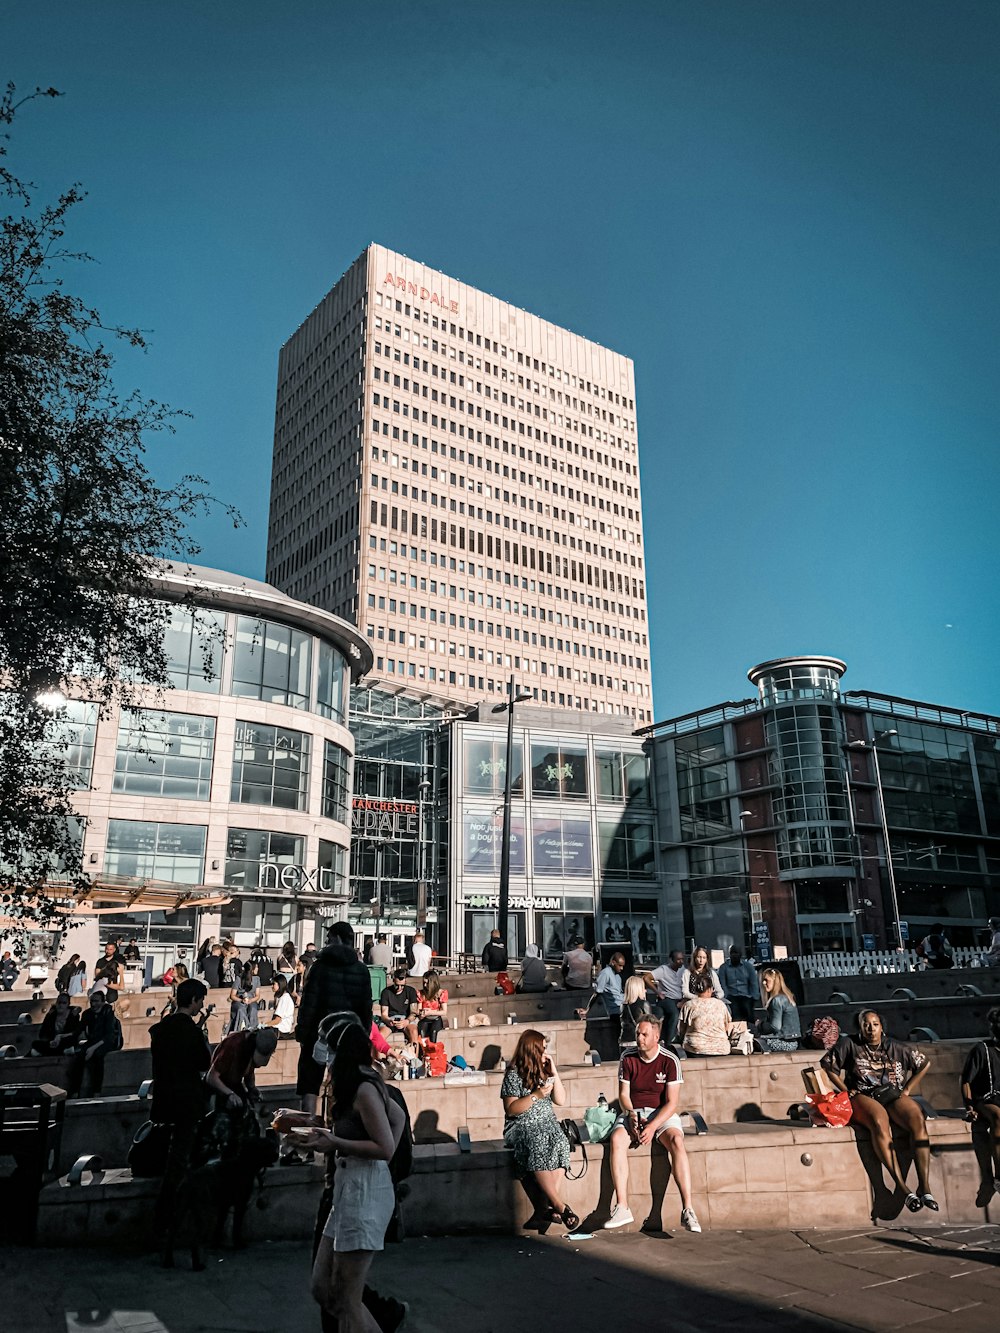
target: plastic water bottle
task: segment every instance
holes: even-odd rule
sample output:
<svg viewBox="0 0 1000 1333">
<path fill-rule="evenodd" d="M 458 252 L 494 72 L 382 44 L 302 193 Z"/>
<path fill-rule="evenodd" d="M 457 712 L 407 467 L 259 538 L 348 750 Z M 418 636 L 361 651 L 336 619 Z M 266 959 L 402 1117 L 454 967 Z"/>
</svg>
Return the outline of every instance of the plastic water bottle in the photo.
<svg viewBox="0 0 1000 1333">
<path fill-rule="evenodd" d="M 598 1097 L 598 1101 L 597 1103 L 600 1107 L 607 1108 L 608 1106 L 607 1098 L 603 1092 L 601 1092 Z"/>
</svg>

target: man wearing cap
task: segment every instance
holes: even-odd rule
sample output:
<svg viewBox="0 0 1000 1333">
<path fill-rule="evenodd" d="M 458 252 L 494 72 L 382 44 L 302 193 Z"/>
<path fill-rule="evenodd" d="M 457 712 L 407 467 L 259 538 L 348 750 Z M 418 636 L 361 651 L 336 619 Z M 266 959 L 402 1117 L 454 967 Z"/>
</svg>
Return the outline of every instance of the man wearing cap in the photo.
<svg viewBox="0 0 1000 1333">
<path fill-rule="evenodd" d="M 590 990 L 593 983 L 593 958 L 590 952 L 586 950 L 582 939 L 575 937 L 570 942 L 570 948 L 563 956 L 561 969 L 566 989 Z"/>
<path fill-rule="evenodd" d="M 387 972 L 393 965 L 393 955 L 392 948 L 388 942 L 385 934 L 378 934 L 370 954 L 370 966 L 385 968 Z"/>
<path fill-rule="evenodd" d="M 215 1051 L 205 1081 L 208 1088 L 217 1095 L 219 1107 L 227 1106 L 234 1110 L 260 1100 L 255 1081 L 256 1070 L 268 1064 L 278 1045 L 278 1033 L 276 1028 L 268 1027 L 251 1031 L 243 1030 L 230 1034 L 220 1042 Z"/>
</svg>

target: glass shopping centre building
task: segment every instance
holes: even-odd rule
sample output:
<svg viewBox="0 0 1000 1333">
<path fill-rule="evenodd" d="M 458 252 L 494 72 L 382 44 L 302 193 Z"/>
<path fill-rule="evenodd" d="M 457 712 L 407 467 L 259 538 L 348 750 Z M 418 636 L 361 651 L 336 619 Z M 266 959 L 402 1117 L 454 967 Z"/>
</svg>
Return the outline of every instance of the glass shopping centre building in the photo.
<svg viewBox="0 0 1000 1333">
<path fill-rule="evenodd" d="M 400 947 L 419 927 L 440 953 L 479 952 L 498 918 L 505 782 L 511 789 L 509 950 L 518 959 L 530 942 L 557 959 L 572 938 L 631 945 L 639 960 L 652 962 L 695 940 L 712 948 L 751 944 L 764 925 L 769 943 L 795 954 L 892 946 L 899 936 L 917 941 L 940 920 L 955 943 L 974 943 L 988 915 L 1000 914 L 1000 719 L 843 687 L 844 664 L 832 658 L 776 658 L 749 671 L 757 696 L 717 705 L 636 731 L 628 718 L 546 707 L 535 698 L 516 704 L 509 756 L 506 713 L 373 679 L 371 648 L 352 625 L 259 583 L 215 570 L 166 570 L 152 592 L 170 606 L 166 640 L 171 688 L 125 712 L 71 699 L 59 721 L 77 788 L 85 868 L 96 884 L 167 883 L 227 896 L 216 909 L 101 916 L 100 936 L 138 936 L 164 963 L 208 936 L 232 936 L 240 945 L 320 942 L 330 918 L 348 917 L 362 937 L 384 932 Z"/>
<path fill-rule="evenodd" d="M 152 582 L 151 595 L 169 605 L 165 635 L 171 689 L 139 692 L 135 707 L 123 711 L 71 698 L 60 714 L 59 726 L 77 789 L 74 804 L 82 817 L 83 864 L 95 885 L 142 887 L 152 881 L 227 895 L 231 900 L 218 911 L 108 914 L 100 917 L 100 937 L 137 936 L 163 961 L 193 947 L 203 935 L 231 935 L 244 945 L 262 937 L 272 944 L 317 933 L 324 918 L 339 913 L 349 897 L 350 818 L 353 741 L 348 721 L 351 680 L 371 665 L 370 649 L 354 628 L 328 613 L 298 603 L 265 584 L 216 570 L 166 567 Z"/>
</svg>

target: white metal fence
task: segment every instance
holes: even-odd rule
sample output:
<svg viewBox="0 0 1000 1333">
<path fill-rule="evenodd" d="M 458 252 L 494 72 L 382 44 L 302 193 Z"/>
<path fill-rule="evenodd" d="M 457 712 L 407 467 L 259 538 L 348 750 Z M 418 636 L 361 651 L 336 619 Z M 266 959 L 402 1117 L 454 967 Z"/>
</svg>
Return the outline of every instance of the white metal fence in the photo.
<svg viewBox="0 0 1000 1333">
<path fill-rule="evenodd" d="M 796 959 L 804 977 L 824 978 L 883 973 L 903 973 L 925 969 L 924 961 L 914 951 L 876 950 L 859 952 L 829 952 L 801 956 Z M 976 968 L 984 966 L 984 949 L 972 947 L 957 947 L 953 949 L 954 965 L 960 968 Z"/>
</svg>

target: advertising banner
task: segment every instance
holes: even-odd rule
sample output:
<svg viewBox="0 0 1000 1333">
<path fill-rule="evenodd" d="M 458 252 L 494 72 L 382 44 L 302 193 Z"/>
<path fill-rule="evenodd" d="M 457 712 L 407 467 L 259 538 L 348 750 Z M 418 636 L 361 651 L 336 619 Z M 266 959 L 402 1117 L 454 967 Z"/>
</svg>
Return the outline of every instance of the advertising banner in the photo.
<svg viewBox="0 0 1000 1333">
<path fill-rule="evenodd" d="M 465 810 L 463 817 L 463 862 L 465 873 L 480 874 L 494 874 L 499 872 L 502 850 L 503 824 L 502 815 L 487 812 Z M 525 841 L 523 816 L 518 815 L 511 818 L 510 849 L 510 873 L 523 875 L 525 870 L 524 845 Z"/>
<path fill-rule="evenodd" d="M 563 876 L 590 876 L 592 871 L 591 831 L 589 822 L 581 819 L 535 816 L 532 822 L 533 867 L 536 875 Z"/>
</svg>

